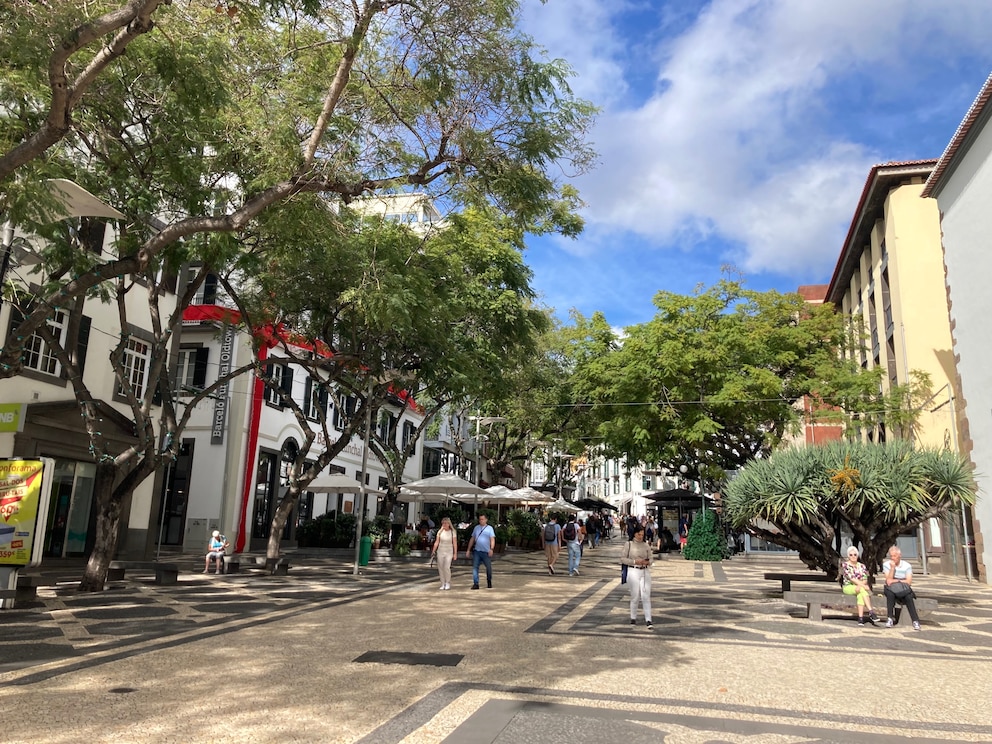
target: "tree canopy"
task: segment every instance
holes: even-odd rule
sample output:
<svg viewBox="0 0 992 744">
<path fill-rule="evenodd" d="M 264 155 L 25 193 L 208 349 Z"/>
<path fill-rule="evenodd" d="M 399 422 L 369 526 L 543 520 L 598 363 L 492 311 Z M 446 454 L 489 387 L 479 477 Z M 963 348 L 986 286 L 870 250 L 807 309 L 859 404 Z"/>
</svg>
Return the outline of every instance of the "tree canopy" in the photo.
<svg viewBox="0 0 992 744">
<path fill-rule="evenodd" d="M 595 348 L 576 369 L 576 398 L 587 403 L 607 451 L 635 460 L 675 468 L 686 464 L 693 479 L 721 480 L 723 471 L 739 468 L 756 457 L 769 455 L 783 440 L 800 415 L 794 404 L 805 395 L 847 411 L 867 408 L 866 401 L 878 399 L 878 371 L 865 371 L 839 353 L 849 338 L 841 316 L 828 306 L 810 306 L 797 294 L 749 291 L 738 281 L 727 279 L 687 296 L 663 291 L 655 296 L 656 316 L 647 323 L 626 328 L 623 334 L 613 334 L 603 319 L 589 328 L 588 343 Z"/>
<path fill-rule="evenodd" d="M 244 246 L 232 237 L 250 232 L 265 209 L 304 194 L 322 194 L 324 201 L 342 205 L 369 193 L 417 188 L 456 210 L 470 206 L 496 208 L 520 229 L 576 234 L 581 228 L 576 192 L 560 178 L 562 165 L 577 173 L 589 165 L 592 155 L 584 140 L 593 110 L 569 92 L 565 63 L 545 60 L 516 25 L 516 0 L 361 0 L 252 1 L 226 6 L 226 14 L 199 3 L 126 2 L 55 3 L 43 13 L 34 4 L 19 0 L 1 10 L 0 45 L 11 52 L 11 63 L 0 72 L 0 210 L 20 224 L 45 223 L 50 177 L 70 177 L 125 214 L 115 257 L 51 254 L 39 301 L 0 355 L 0 375 L 17 374 L 21 349 L 17 340 L 33 334 L 52 310 L 116 277 L 140 272 L 164 260 L 206 259 L 215 264 Z"/>
</svg>

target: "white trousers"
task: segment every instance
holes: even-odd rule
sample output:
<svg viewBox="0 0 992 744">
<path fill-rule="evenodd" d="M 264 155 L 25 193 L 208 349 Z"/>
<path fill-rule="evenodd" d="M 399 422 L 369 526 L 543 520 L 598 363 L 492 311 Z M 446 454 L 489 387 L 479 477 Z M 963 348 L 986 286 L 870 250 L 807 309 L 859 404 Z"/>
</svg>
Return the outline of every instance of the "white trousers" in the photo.
<svg viewBox="0 0 992 744">
<path fill-rule="evenodd" d="M 652 620 L 651 595 L 651 572 L 649 568 L 641 568 L 629 566 L 627 583 L 630 588 L 630 613 L 631 619 L 636 619 L 638 603 L 642 603 L 645 621 Z"/>
</svg>

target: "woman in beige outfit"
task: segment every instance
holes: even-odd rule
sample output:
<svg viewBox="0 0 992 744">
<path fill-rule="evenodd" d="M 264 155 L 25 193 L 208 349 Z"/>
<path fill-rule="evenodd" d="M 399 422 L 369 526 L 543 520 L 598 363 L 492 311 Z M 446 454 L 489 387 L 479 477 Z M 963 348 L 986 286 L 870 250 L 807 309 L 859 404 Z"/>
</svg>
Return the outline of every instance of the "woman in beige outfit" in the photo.
<svg viewBox="0 0 992 744">
<path fill-rule="evenodd" d="M 457 534 L 451 523 L 450 518 L 444 517 L 441 522 L 441 526 L 437 533 L 433 547 L 433 552 L 436 558 L 441 585 L 440 590 L 450 590 L 451 566 L 457 555 Z"/>
<path fill-rule="evenodd" d="M 651 602 L 651 566 L 653 562 L 653 554 L 650 546 L 645 541 L 645 528 L 643 524 L 638 524 L 634 529 L 632 540 L 624 545 L 621 555 L 621 563 L 628 566 L 628 574 L 627 583 L 630 588 L 630 625 L 636 625 L 637 605 L 642 604 L 647 629 L 653 630 Z"/>
</svg>

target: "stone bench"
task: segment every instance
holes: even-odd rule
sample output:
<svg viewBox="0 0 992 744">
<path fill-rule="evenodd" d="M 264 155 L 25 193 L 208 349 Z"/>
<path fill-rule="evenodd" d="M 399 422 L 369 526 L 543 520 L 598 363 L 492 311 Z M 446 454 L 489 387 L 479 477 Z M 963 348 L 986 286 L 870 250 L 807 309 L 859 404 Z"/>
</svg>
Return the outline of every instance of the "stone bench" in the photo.
<svg viewBox="0 0 992 744">
<path fill-rule="evenodd" d="M 279 575 L 284 576 L 288 575 L 288 571 L 291 567 L 291 561 L 286 557 L 281 557 L 276 562 L 271 571 L 272 575 Z M 254 556 L 254 568 L 258 569 L 267 570 L 267 558 L 264 556 Z"/>
<path fill-rule="evenodd" d="M 37 591 L 40 586 L 45 586 L 52 585 L 53 582 L 45 579 L 41 576 L 32 574 L 25 575 L 20 573 L 17 578 L 16 599 L 19 601 L 31 601 L 37 597 Z"/>
<path fill-rule="evenodd" d="M 764 574 L 764 579 L 772 581 L 781 581 L 782 591 L 786 592 L 791 590 L 791 582 L 795 581 L 816 582 L 828 582 L 837 583 L 837 579 L 831 579 L 825 574 L 821 574 L 805 572 L 801 573 L 784 573 L 770 572 Z"/>
<path fill-rule="evenodd" d="M 856 595 L 843 594 L 839 589 L 835 592 L 817 591 L 784 591 L 783 596 L 784 601 L 796 604 L 805 604 L 807 608 L 807 617 L 812 620 L 822 621 L 822 606 L 857 608 Z M 921 616 L 931 613 L 937 609 L 938 603 L 933 599 L 916 597 L 915 606 Z M 884 597 L 880 595 L 873 595 L 873 606 L 877 612 L 884 611 L 885 607 Z M 897 617 L 901 606 L 897 603 L 896 611 Z"/>
<path fill-rule="evenodd" d="M 155 584 L 176 584 L 178 580 L 179 568 L 174 564 L 149 561 L 111 561 L 107 575 L 107 581 L 120 581 L 124 579 L 127 570 L 155 571 Z"/>
<path fill-rule="evenodd" d="M 224 565 L 224 574 L 240 573 L 240 557 L 237 555 L 225 555 L 223 559 Z"/>
</svg>

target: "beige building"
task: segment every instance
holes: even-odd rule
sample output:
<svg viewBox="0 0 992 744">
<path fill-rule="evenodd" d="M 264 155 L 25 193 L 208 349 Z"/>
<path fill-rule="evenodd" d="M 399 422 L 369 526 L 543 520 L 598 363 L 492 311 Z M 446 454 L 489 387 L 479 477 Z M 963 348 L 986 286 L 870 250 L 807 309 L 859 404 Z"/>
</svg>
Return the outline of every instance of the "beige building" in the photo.
<svg viewBox="0 0 992 744">
<path fill-rule="evenodd" d="M 956 374 L 946 296 L 938 210 L 934 201 L 920 198 L 926 181 L 936 165 L 936 159 L 875 165 L 870 171 L 831 279 L 826 298 L 847 316 L 862 320 L 867 339 L 859 360 L 866 369 L 882 367 L 884 389 L 910 382 L 912 371 L 926 372 L 932 385 L 930 398 L 918 401 L 919 423 L 912 431 L 895 430 L 882 424 L 864 434 L 877 442 L 896 437 L 913 439 L 922 446 L 959 448 L 953 407 L 952 384 Z M 901 537 L 904 553 L 918 555 L 921 538 L 933 569 L 945 573 L 964 573 L 964 566 L 958 567 L 960 532 L 933 519 L 920 534 Z"/>
</svg>

